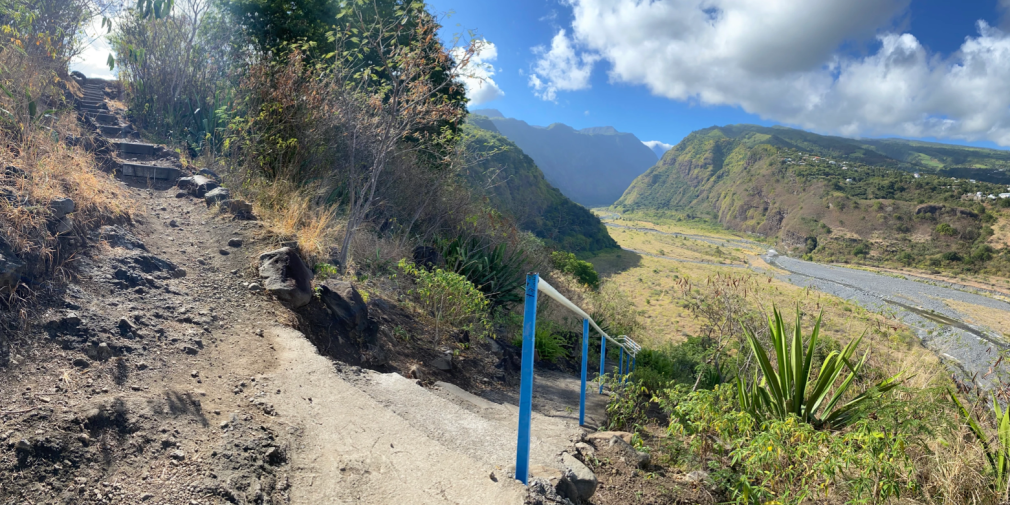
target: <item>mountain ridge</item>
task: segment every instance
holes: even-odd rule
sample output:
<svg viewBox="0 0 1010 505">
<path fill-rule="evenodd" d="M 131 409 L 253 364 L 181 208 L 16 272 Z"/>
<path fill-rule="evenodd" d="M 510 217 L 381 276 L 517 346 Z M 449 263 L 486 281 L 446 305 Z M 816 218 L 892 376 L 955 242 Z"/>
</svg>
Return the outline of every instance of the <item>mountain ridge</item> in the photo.
<svg viewBox="0 0 1010 505">
<path fill-rule="evenodd" d="M 581 254 L 593 253 L 619 247 L 599 218 L 584 207 L 572 201 L 549 183 L 533 160 L 511 141 L 495 131 L 488 129 L 494 127 L 489 118 L 471 114 L 462 129 L 467 147 L 479 160 L 467 167 L 465 177 L 469 184 L 486 195 L 493 207 L 512 215 L 520 227 L 542 239 L 551 247 Z"/>
<path fill-rule="evenodd" d="M 627 212 L 672 213 L 681 218 L 701 218 L 716 221 L 728 229 L 759 234 L 776 239 L 780 248 L 833 261 L 854 260 L 853 256 L 880 256 L 909 263 L 928 262 L 930 268 L 958 263 L 966 258 L 987 258 L 1008 245 L 994 238 L 995 204 L 1010 204 L 1010 197 L 1001 202 L 998 196 L 1010 191 L 1001 181 L 1007 174 L 1004 163 L 1010 160 L 1010 153 L 979 148 L 940 147 L 909 143 L 867 141 L 819 135 L 789 128 L 748 125 L 733 125 L 695 130 L 665 154 L 658 163 L 636 179 L 613 207 Z M 908 161 L 899 160 L 878 151 L 883 145 Z M 969 171 L 975 178 L 950 176 L 950 172 Z M 932 165 L 919 162 L 925 156 L 934 161 Z M 956 163 L 971 163 L 969 168 Z"/>
<path fill-rule="evenodd" d="M 606 126 L 577 129 L 562 123 L 553 123 L 545 127 L 537 127 L 519 119 L 503 117 L 496 109 L 481 109 L 471 111 L 471 116 L 485 116 L 498 132 L 515 144 L 536 163 L 550 184 L 574 201 L 587 207 L 612 205 L 635 178 L 657 162 L 655 153 L 632 133 L 620 132 L 611 126 Z"/>
</svg>

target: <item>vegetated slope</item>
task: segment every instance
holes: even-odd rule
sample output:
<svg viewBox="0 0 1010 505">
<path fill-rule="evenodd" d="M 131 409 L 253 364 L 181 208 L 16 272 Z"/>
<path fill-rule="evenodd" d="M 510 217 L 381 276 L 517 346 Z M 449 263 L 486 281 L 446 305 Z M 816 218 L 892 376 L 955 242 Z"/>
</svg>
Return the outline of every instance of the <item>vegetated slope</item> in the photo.
<svg viewBox="0 0 1010 505">
<path fill-rule="evenodd" d="M 578 130 L 560 123 L 555 123 L 545 128 L 532 126 L 521 120 L 503 117 L 499 111 L 490 109 L 473 111 L 473 113 L 487 116 L 498 132 L 513 142 L 532 158 L 542 170 L 546 179 L 566 196 L 579 203 L 588 207 L 609 205 L 616 201 L 633 180 L 656 162 L 656 155 L 633 134 L 620 132 L 612 127 L 597 127 Z"/>
<path fill-rule="evenodd" d="M 877 151 L 905 146 L 903 153 L 908 160 L 932 151 L 938 161 L 943 152 L 943 170 L 958 170 L 957 161 L 976 163 L 973 169 L 999 179 L 1002 160 L 1000 151 L 971 148 L 959 155 L 959 147 L 894 141 L 862 141 L 818 135 L 788 128 L 735 125 L 694 131 L 630 186 L 615 206 L 626 211 L 670 211 L 717 221 L 728 228 L 778 238 L 782 248 L 826 260 L 883 260 L 934 268 L 1010 271 L 1006 244 L 993 239 L 992 224 L 1007 217 L 1002 209 L 1010 200 L 987 196 L 1008 192 L 1007 186 L 975 180 L 954 179 L 929 166 L 895 159 Z"/>
<path fill-rule="evenodd" d="M 469 150 L 478 157 L 478 161 L 467 168 L 466 176 L 471 185 L 485 192 L 493 207 L 504 213 L 511 214 L 521 228 L 528 230 L 546 241 L 548 246 L 577 253 L 589 253 L 617 247 L 617 243 L 611 238 L 606 228 L 597 217 L 584 207 L 572 201 L 546 181 L 543 174 L 533 160 L 508 139 L 490 129 L 494 127 L 486 117 L 470 115 L 470 124 L 464 125 L 463 130 Z"/>
</svg>

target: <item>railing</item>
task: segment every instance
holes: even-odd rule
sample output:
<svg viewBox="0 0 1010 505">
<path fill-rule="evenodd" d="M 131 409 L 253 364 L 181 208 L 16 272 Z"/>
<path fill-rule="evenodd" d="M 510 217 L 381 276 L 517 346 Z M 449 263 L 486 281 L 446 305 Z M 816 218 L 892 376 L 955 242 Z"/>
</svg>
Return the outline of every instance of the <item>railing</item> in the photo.
<svg viewBox="0 0 1010 505">
<path fill-rule="evenodd" d="M 585 424 L 585 413 L 589 341 L 589 327 L 592 326 L 601 336 L 600 373 L 600 394 L 603 394 L 603 378 L 605 374 L 606 344 L 608 340 L 620 348 L 619 375 L 622 376 L 634 368 L 637 354 L 642 347 L 625 335 L 614 338 L 607 335 L 587 313 L 566 298 L 535 273 L 527 274 L 524 311 L 522 357 L 516 468 L 516 478 L 524 484 L 528 484 L 531 435 L 532 395 L 534 376 L 534 361 L 536 314 L 538 293 L 543 293 L 583 318 L 583 328 L 579 422 L 580 426 Z M 629 357 L 627 370 L 625 366 L 625 352 Z"/>
</svg>

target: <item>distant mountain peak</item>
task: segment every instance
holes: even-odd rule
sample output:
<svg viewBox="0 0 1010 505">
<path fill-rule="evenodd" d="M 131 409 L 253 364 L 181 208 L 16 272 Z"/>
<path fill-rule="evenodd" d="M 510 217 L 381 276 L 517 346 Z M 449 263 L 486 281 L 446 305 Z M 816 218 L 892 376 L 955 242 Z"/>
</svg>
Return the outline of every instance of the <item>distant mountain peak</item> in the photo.
<svg viewBox="0 0 1010 505">
<path fill-rule="evenodd" d="M 496 109 L 478 109 L 469 111 L 472 114 L 485 116 L 489 118 L 495 119 L 499 118 L 504 119 L 505 117 L 501 112 Z"/>
<path fill-rule="evenodd" d="M 615 135 L 621 133 L 612 126 L 601 126 L 599 127 L 591 127 L 578 130 L 579 133 L 595 135 Z"/>
<path fill-rule="evenodd" d="M 497 110 L 472 110 L 471 114 L 488 116 L 484 119 L 471 121 L 474 125 L 491 131 L 492 126 L 485 123 L 493 123 L 493 128 L 513 142 L 535 161 L 547 180 L 563 194 L 576 202 L 588 207 L 609 205 L 618 199 L 635 178 L 656 163 L 656 155 L 633 134 L 619 132 L 612 126 L 593 127 L 579 130 L 562 123 L 553 123 L 546 127 L 531 125 L 518 119 L 501 117 Z"/>
</svg>

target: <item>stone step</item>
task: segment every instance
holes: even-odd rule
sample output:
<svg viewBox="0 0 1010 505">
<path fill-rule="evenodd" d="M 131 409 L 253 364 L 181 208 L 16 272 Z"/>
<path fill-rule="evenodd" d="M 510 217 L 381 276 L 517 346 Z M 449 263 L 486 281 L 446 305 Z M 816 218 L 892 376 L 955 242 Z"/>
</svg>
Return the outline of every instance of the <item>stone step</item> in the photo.
<svg viewBox="0 0 1010 505">
<path fill-rule="evenodd" d="M 146 178 L 150 179 L 174 181 L 180 177 L 181 171 L 175 167 L 163 166 L 155 166 L 131 163 L 122 163 L 120 173 L 124 176 Z"/>
<path fill-rule="evenodd" d="M 118 124 L 119 118 L 113 114 L 101 113 L 88 113 L 89 116 L 95 121 L 100 124 L 107 125 L 114 124 Z"/>
<path fill-rule="evenodd" d="M 99 130 L 102 134 L 102 135 L 115 137 L 119 136 L 122 132 L 122 127 L 117 125 L 99 125 Z"/>
<path fill-rule="evenodd" d="M 149 155 L 153 155 L 155 152 L 156 146 L 152 144 L 129 142 L 121 142 L 111 142 L 117 145 L 120 153 L 128 154 Z"/>
<path fill-rule="evenodd" d="M 107 110 L 107 108 L 103 102 L 95 101 L 79 101 L 79 107 L 83 109 L 84 108 L 98 109 Z"/>
</svg>

